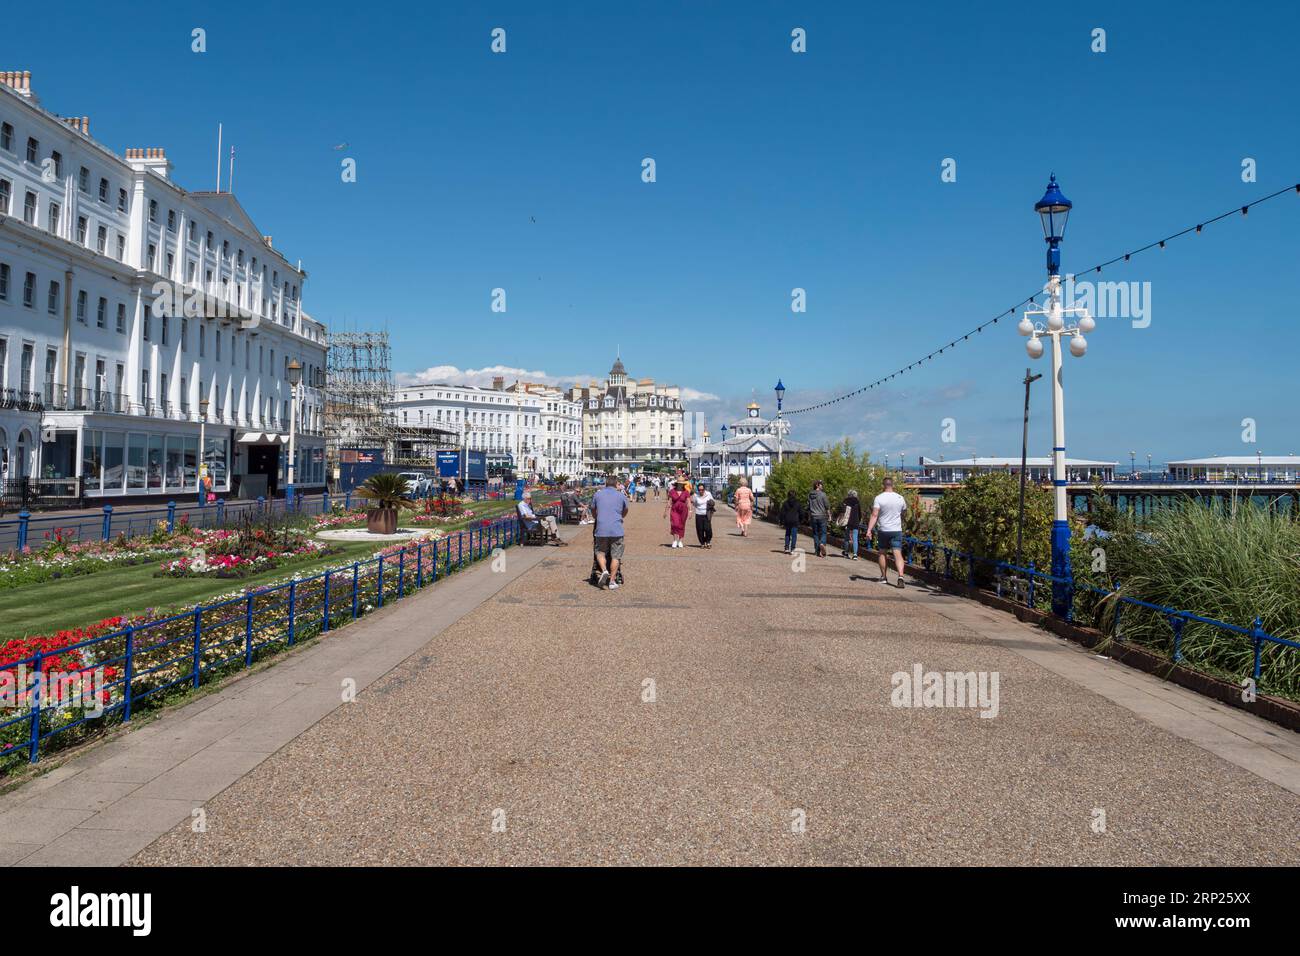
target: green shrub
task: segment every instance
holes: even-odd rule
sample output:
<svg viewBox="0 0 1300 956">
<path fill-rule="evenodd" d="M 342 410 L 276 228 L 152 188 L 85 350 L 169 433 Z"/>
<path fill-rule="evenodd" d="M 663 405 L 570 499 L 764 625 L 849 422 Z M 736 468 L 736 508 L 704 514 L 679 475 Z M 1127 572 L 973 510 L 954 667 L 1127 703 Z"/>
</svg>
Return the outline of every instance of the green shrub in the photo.
<svg viewBox="0 0 1300 956">
<path fill-rule="evenodd" d="M 805 508 L 814 481 L 820 479 L 831 505 L 832 518 L 837 517 L 849 489 L 857 490 L 863 511 L 863 526 L 865 530 L 873 498 L 882 491 L 884 479 L 890 475 L 881 465 L 872 463 L 867 453 L 858 454 L 850 441 L 845 440 L 811 454 L 791 455 L 774 467 L 766 481 L 765 492 L 770 498 L 772 511 L 778 510 L 789 490 L 793 489 L 801 506 Z M 938 528 L 933 516 L 922 508 L 919 495 L 914 491 L 906 489 L 900 476 L 894 475 L 896 489 L 909 502 L 904 525 L 906 533 L 922 538 L 935 536 Z"/>
<path fill-rule="evenodd" d="M 937 508 L 944 542 L 949 547 L 995 561 L 1015 562 L 1019 506 L 1019 477 L 1004 473 L 993 472 L 970 477 L 960 486 L 945 492 Z M 1053 503 L 1051 491 L 1027 481 L 1025 492 L 1025 516 L 1023 536 L 1022 562 L 1034 561 L 1037 568 L 1050 572 L 1050 535 L 1053 517 Z M 976 579 L 982 581 L 989 581 L 995 573 L 993 564 L 976 564 Z"/>
</svg>

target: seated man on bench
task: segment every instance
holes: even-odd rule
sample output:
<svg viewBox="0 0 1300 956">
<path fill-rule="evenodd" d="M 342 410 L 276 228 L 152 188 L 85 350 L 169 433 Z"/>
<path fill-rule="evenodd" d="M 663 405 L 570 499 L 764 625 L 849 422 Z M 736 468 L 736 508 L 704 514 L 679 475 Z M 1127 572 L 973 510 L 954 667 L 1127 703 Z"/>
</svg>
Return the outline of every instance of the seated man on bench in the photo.
<svg viewBox="0 0 1300 956">
<path fill-rule="evenodd" d="M 591 523 L 590 511 L 581 500 L 576 489 L 570 484 L 562 494 L 563 523 L 585 524 Z"/>
<path fill-rule="evenodd" d="M 566 544 L 558 538 L 558 525 L 554 516 L 538 517 L 532 507 L 532 492 L 526 489 L 517 506 L 519 517 L 528 531 L 533 531 L 539 528 L 545 529 L 546 538 L 551 543 L 557 545 Z"/>
</svg>

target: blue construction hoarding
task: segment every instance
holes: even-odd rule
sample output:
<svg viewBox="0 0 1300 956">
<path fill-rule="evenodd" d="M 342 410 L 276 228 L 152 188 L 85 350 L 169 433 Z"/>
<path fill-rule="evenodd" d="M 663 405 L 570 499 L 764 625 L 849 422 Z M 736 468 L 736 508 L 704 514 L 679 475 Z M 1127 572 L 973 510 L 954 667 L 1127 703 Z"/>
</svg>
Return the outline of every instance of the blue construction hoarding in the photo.
<svg viewBox="0 0 1300 956">
<path fill-rule="evenodd" d="M 487 482 L 487 460 L 485 451 L 464 450 L 465 469 L 464 476 L 468 482 Z"/>
<path fill-rule="evenodd" d="M 383 449 L 377 448 L 358 448 L 340 450 L 338 487 L 340 491 L 351 491 L 371 476 L 385 470 L 385 462 Z"/>
</svg>

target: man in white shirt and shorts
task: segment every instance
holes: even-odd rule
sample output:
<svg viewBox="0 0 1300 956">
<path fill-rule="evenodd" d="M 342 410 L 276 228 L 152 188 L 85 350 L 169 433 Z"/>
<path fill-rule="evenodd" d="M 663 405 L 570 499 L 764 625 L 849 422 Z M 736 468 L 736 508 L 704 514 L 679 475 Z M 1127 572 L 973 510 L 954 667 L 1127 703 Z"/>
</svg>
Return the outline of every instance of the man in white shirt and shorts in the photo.
<svg viewBox="0 0 1300 956">
<path fill-rule="evenodd" d="M 870 541 L 873 530 L 877 531 L 877 546 L 881 575 L 878 583 L 888 584 L 887 569 L 887 551 L 892 550 L 898 575 L 897 588 L 903 588 L 904 560 L 902 550 L 902 515 L 907 509 L 905 498 L 893 490 L 894 484 L 892 478 L 885 478 L 882 493 L 875 497 L 866 536 Z"/>
</svg>

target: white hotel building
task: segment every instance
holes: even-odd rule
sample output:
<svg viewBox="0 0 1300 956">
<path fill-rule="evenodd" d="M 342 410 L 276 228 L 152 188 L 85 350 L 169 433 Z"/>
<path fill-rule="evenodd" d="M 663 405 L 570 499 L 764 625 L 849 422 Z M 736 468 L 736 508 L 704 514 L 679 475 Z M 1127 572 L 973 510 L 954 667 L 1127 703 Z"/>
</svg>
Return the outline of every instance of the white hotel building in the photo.
<svg viewBox="0 0 1300 956">
<path fill-rule="evenodd" d="M 586 470 L 597 474 L 608 473 L 625 474 L 647 468 L 660 469 L 686 465 L 685 412 L 676 385 L 657 385 L 653 379 L 630 380 L 620 357 L 616 358 L 605 383 L 590 382 L 588 386 L 571 388 L 567 396 L 583 408 L 583 445 Z"/>
<path fill-rule="evenodd" d="M 399 424 L 440 428 L 456 434 L 460 447 L 487 452 L 489 467 L 509 467 L 521 475 L 536 474 L 546 477 L 581 475 L 581 414 L 578 404 L 567 399 L 559 388 L 541 384 L 516 382 L 507 388 L 499 376 L 491 388 L 431 383 L 398 387 L 393 410 Z"/>
<path fill-rule="evenodd" d="M 172 498 L 197 491 L 201 409 L 206 408 L 203 458 L 217 494 L 283 490 L 291 414 L 287 369 L 293 359 L 304 368 L 297 414 L 298 487 L 324 484 L 323 387 L 326 352 L 324 328 L 300 309 L 306 274 L 272 246 L 229 192 L 187 192 L 170 179 L 171 166 L 162 149 L 129 149 L 122 157 L 90 137 L 88 118 L 62 118 L 43 109 L 30 87 L 30 73 L 0 75 L 0 480 L 36 478 L 72 489 L 89 499 Z"/>
</svg>

